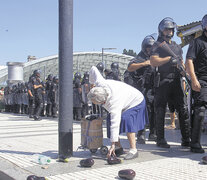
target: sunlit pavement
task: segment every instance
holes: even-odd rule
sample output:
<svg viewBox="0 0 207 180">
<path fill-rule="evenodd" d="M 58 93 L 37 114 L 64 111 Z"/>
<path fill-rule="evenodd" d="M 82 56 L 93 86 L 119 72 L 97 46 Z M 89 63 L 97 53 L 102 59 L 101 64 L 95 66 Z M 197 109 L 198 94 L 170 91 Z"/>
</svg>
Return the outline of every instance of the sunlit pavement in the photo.
<svg viewBox="0 0 207 180">
<path fill-rule="evenodd" d="M 203 165 L 201 162 L 201 158 L 207 154 L 195 154 L 190 152 L 188 148 L 182 148 L 180 145 L 181 139 L 180 130 L 165 130 L 166 139 L 171 146 L 171 149 L 166 149 L 158 148 L 155 144 L 155 142 L 148 141 L 143 145 L 137 145 L 139 152 L 139 157 L 133 160 L 124 160 L 122 164 L 116 165 L 108 165 L 105 157 L 98 151 L 93 155 L 89 150 L 80 148 L 81 134 L 80 122 L 73 122 L 73 157 L 70 158 L 68 163 L 63 163 L 57 162 L 58 152 L 58 123 L 57 119 L 44 118 L 40 121 L 35 121 L 24 115 L 20 115 L 9 113 L 0 113 L 0 171 L 10 176 L 16 180 L 24 180 L 29 175 L 34 174 L 38 176 L 44 176 L 51 180 L 90 179 L 118 179 L 118 171 L 122 169 L 133 169 L 136 173 L 135 179 L 160 179 L 165 180 L 169 178 L 174 179 L 197 179 L 202 180 L 207 179 L 207 165 Z M 32 161 L 33 159 L 32 155 L 36 153 L 42 154 L 52 158 L 50 165 L 40 165 Z M 91 168 L 83 168 L 79 166 L 79 162 L 82 158 L 93 157 L 95 162 L 94 166 Z M 127 151 L 129 146 L 126 136 L 124 134 L 121 138 L 121 142 L 125 150 Z M 106 128 L 104 123 L 103 128 L 104 136 L 103 145 L 110 146 L 110 142 L 106 137 Z M 207 135 L 202 133 L 202 144 L 207 153 Z"/>
</svg>

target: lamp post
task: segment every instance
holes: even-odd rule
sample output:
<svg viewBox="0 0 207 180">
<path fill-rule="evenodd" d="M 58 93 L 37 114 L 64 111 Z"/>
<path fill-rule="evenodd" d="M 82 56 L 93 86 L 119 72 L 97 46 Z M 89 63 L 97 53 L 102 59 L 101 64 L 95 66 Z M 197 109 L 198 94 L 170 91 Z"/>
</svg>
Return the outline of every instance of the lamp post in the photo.
<svg viewBox="0 0 207 180">
<path fill-rule="evenodd" d="M 103 54 L 104 56 L 104 50 L 109 50 L 118 49 L 116 48 L 102 48 L 102 63 L 104 63 Z M 105 61 L 105 70 L 106 68 L 106 59 Z"/>
</svg>

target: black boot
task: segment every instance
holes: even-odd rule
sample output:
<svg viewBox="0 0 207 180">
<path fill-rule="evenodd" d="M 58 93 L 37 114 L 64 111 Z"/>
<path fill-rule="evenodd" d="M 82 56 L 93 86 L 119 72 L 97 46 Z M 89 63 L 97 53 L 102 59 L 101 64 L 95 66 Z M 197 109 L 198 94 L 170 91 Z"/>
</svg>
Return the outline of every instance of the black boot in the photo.
<svg viewBox="0 0 207 180">
<path fill-rule="evenodd" d="M 166 148 L 170 148 L 170 146 L 167 142 L 164 137 L 164 130 L 165 114 L 165 108 L 160 108 L 162 107 L 156 109 L 156 126 L 157 142 L 157 146 L 159 147 Z"/>
<path fill-rule="evenodd" d="M 190 148 L 191 146 L 191 152 L 198 153 L 203 153 L 205 152 L 200 143 L 201 131 L 202 123 L 204 116 L 204 112 L 201 106 L 200 108 L 196 108 L 194 112 L 192 125 L 192 132 L 191 143 Z M 205 108 L 204 109 L 205 111 Z"/>
<path fill-rule="evenodd" d="M 47 118 L 48 117 L 52 117 L 52 104 L 47 104 L 46 109 Z"/>
<path fill-rule="evenodd" d="M 34 118 L 34 109 L 36 109 L 32 106 L 33 107 L 29 107 L 29 118 Z"/>
<path fill-rule="evenodd" d="M 190 147 L 190 125 L 188 112 L 187 107 L 186 108 L 180 109 L 179 114 L 178 112 L 179 120 L 180 127 L 182 138 L 181 146 L 188 147 Z"/>
<path fill-rule="evenodd" d="M 145 144 L 145 129 L 138 131 L 137 136 L 137 143 L 140 144 Z"/>
<path fill-rule="evenodd" d="M 34 116 L 34 120 L 41 120 L 40 115 L 41 112 L 43 108 L 43 103 L 40 103 L 36 109 L 35 115 Z"/>
<path fill-rule="evenodd" d="M 157 140 L 157 136 L 155 132 L 155 129 L 154 131 L 150 131 L 148 141 L 156 141 Z"/>
</svg>

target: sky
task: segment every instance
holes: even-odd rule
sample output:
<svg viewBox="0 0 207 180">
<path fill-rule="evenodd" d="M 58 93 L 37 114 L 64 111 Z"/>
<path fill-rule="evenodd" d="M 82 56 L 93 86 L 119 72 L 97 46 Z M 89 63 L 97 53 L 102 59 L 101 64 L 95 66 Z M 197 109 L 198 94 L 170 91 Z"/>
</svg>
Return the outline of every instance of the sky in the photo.
<svg viewBox="0 0 207 180">
<path fill-rule="evenodd" d="M 150 0 L 146 1 L 140 0 L 73 0 L 73 52 L 97 51 L 101 52 L 102 48 L 117 48 L 113 50 L 108 50 L 109 52 L 122 53 L 124 49 L 131 49 L 138 53 L 141 49 L 141 44 L 144 37 L 150 34 L 158 32 L 158 25 L 161 20 L 166 17 L 171 17 L 178 25 L 182 25 L 201 20 L 204 15 L 207 14 L 207 0 L 173 0 L 169 1 L 163 0 Z M 6 65 L 7 62 L 26 62 L 28 54 L 40 58 L 58 54 L 58 0 L 0 0 L 0 65 Z M 173 40 L 179 44 L 181 42 L 175 33 Z M 185 58 L 187 46 L 183 50 Z"/>
</svg>

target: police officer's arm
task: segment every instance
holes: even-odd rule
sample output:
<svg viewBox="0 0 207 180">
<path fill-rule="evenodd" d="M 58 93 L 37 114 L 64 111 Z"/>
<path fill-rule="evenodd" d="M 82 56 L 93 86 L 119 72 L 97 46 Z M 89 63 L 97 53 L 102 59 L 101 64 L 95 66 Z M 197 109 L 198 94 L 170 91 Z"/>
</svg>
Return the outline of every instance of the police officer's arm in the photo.
<svg viewBox="0 0 207 180">
<path fill-rule="evenodd" d="M 31 91 L 32 90 L 28 90 L 28 95 L 29 93 L 30 97 L 33 97 L 33 95 Z"/>
<path fill-rule="evenodd" d="M 191 79 L 191 85 L 193 90 L 199 92 L 200 92 L 201 87 L 199 82 L 196 76 L 194 68 L 193 60 L 189 58 L 186 60 L 186 70 L 189 75 L 190 75 Z"/>
<path fill-rule="evenodd" d="M 34 86 L 34 89 L 41 88 L 42 88 L 42 85 L 41 84 L 37 85 L 34 84 L 33 88 Z"/>
<path fill-rule="evenodd" d="M 150 60 L 146 60 L 145 62 L 139 63 L 133 63 L 129 65 L 127 70 L 130 72 L 136 71 L 137 70 L 143 67 L 151 65 L 150 64 Z"/>
<path fill-rule="evenodd" d="M 170 61 L 171 60 L 171 56 L 167 56 L 163 58 L 162 58 L 157 55 L 154 55 L 150 56 L 150 64 L 154 67 L 160 66 Z"/>
</svg>

